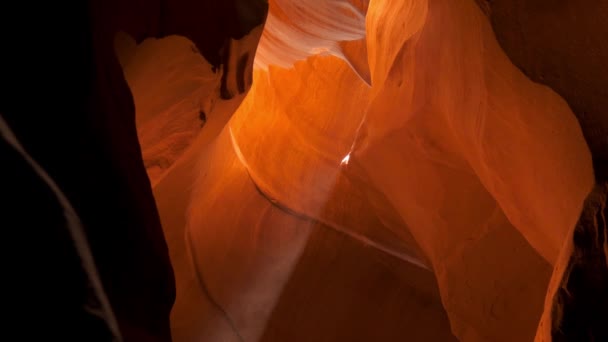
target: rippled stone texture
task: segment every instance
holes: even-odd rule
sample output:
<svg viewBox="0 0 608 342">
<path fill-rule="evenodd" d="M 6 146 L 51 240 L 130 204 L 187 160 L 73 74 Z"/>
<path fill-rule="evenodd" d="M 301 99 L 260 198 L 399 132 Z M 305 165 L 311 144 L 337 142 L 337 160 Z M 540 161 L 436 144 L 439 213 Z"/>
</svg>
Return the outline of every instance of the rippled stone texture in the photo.
<svg viewBox="0 0 608 342">
<path fill-rule="evenodd" d="M 334 337 L 345 338 L 367 323 L 367 340 L 401 336 L 402 323 L 394 312 L 424 312 L 424 305 L 395 302 L 391 287 L 403 280 L 402 286 L 439 290 L 427 298 L 434 309 L 408 330 L 412 334 L 436 328 L 443 338 L 451 338 L 444 324 L 433 326 L 447 315 L 452 335 L 463 341 L 522 341 L 534 339 L 553 266 L 560 267 L 564 244 L 569 239 L 594 180 L 591 155 L 578 121 L 565 101 L 551 89 L 533 82 L 510 62 L 497 42 L 487 18 L 474 0 L 382 1 L 320 1 L 308 3 L 270 0 L 269 22 L 262 36 L 252 90 L 216 141 L 204 127 L 197 136 L 196 110 L 158 106 L 166 125 L 187 111 L 193 136 L 155 185 L 155 192 L 178 272 L 178 304 L 174 313 L 174 332 L 182 336 L 201 336 L 213 340 L 292 340 L 328 337 L 311 332 L 295 336 L 285 327 L 324 326 L 338 315 L 342 320 L 332 325 Z M 381 265 L 387 265 L 397 277 L 385 282 L 386 297 L 376 283 L 384 276 Z M 332 262 L 341 265 L 334 278 L 316 275 L 313 269 L 330 270 Z M 358 314 L 341 312 L 334 305 L 357 305 Z M 379 312 L 360 298 L 375 294 Z M 178 62 L 187 50 L 185 44 L 173 58 Z M 356 279 L 343 291 L 341 279 Z M 372 258 L 378 262 L 363 263 L 362 258 Z M 181 238 L 186 225 L 186 246 Z"/>
</svg>

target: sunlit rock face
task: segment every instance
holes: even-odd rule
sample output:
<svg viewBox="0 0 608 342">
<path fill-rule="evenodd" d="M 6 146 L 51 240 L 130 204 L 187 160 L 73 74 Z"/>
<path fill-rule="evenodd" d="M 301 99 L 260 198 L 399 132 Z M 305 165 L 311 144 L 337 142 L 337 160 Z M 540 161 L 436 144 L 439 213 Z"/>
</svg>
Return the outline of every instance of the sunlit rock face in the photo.
<svg viewBox="0 0 608 342">
<path fill-rule="evenodd" d="M 370 83 L 370 76 L 367 64 L 367 58 L 365 36 L 365 16 L 369 0 L 315 0 L 303 2 L 288 0 L 275 0 L 270 2 L 270 9 L 266 27 L 260 41 L 255 63 L 257 67 L 267 70 L 270 65 L 287 68 L 292 67 L 294 62 L 305 59 L 314 55 L 332 55 L 344 59 L 365 82 Z"/>
<path fill-rule="evenodd" d="M 195 43 L 184 37 L 178 36 L 171 36 L 160 39 L 147 39 L 138 45 L 130 35 L 120 32 L 115 39 L 115 48 L 135 101 L 137 130 L 145 166 L 153 187 L 158 183 L 174 163 L 187 149 L 200 133 L 206 141 L 211 141 L 228 121 L 244 97 L 252 82 L 252 68 L 257 45 L 264 25 L 260 24 L 239 39 L 227 39 L 224 47 L 223 64 L 214 65 L 203 56 Z"/>
<path fill-rule="evenodd" d="M 211 129 L 212 110 L 207 110 L 205 126 L 196 112 L 223 97 L 211 64 L 196 55 L 187 41 L 180 38 L 140 44 L 132 58 L 146 59 L 146 48 L 167 52 L 148 66 L 163 82 L 152 83 L 126 65 L 125 72 L 138 102 L 138 131 L 144 155 L 153 156 L 148 168 L 178 277 L 178 297 L 173 314 L 173 333 L 176 340 L 245 341 L 321 340 L 532 341 L 538 329 L 548 285 L 554 266 L 559 264 L 593 182 L 592 160 L 578 123 L 565 101 L 547 87 L 532 82 L 509 61 L 498 44 L 486 16 L 473 0 L 312 1 L 308 3 L 280 0 L 269 2 L 270 13 L 258 50 L 252 88 L 240 107 L 224 107 Z M 405 315 L 414 313 L 417 320 L 402 320 Z M 143 99 L 149 93 L 157 94 L 155 101 Z M 185 65 L 188 72 L 174 71 Z M 415 289 L 403 294 L 399 288 Z M 182 89 L 179 95 L 167 89 Z"/>
<path fill-rule="evenodd" d="M 239 335 L 245 341 L 368 340 L 401 340 L 411 338 L 418 340 L 449 341 L 453 340 L 445 313 L 441 305 L 432 273 L 421 267 L 408 263 L 361 238 L 354 237 L 312 218 L 296 213 L 269 200 L 259 190 L 240 160 L 229 130 L 225 130 L 202 161 L 206 165 L 210 165 L 205 175 L 199 177 L 190 206 L 189 220 L 191 229 L 187 230 L 187 239 L 197 274 L 197 280 L 210 300 L 223 310 L 214 310 L 214 314 L 228 322 L 231 329 L 222 329 L 207 323 L 205 331 L 199 332 L 208 340 L 227 341 L 238 340 Z M 382 226 L 365 207 L 361 207 L 359 217 L 367 223 L 367 231 Z M 194 226 L 199 221 L 205 225 Z M 227 202 L 235 204 L 226 207 Z"/>
<path fill-rule="evenodd" d="M 528 245 L 523 241 L 507 240 L 503 235 L 514 227 L 543 258 L 552 264 L 556 260 L 562 241 L 577 219 L 583 200 L 593 183 L 589 155 L 576 121 L 563 101 L 550 91 L 531 83 L 504 58 L 490 34 L 489 27 L 473 4 L 429 2 L 428 18 L 415 46 L 409 52 L 415 54 L 412 70 L 403 75 L 420 74 L 409 84 L 414 84 L 409 123 L 377 140 L 363 140 L 361 163 L 400 208 L 421 246 L 435 261 L 435 271 L 444 291 L 444 300 L 456 335 L 465 340 L 532 340 L 548 273 L 546 266 L 533 266 L 534 254 L 524 257 Z M 410 189 L 421 189 L 415 193 L 402 192 L 378 166 L 384 160 L 388 166 L 402 161 L 402 172 L 395 172 L 394 178 L 408 183 Z M 383 128 L 378 120 L 375 127 L 370 127 L 368 136 L 373 136 Z M 386 98 L 376 106 L 379 113 L 386 113 Z M 519 284 L 526 284 L 527 289 L 510 293 Z M 426 84 L 431 90 L 420 89 L 417 85 Z M 374 111 L 373 106 L 367 116 L 372 120 Z M 482 271 L 474 276 L 475 264 Z M 503 307 L 503 319 L 496 307 Z M 468 13 L 460 18 L 453 13 Z M 436 122 L 424 120 L 431 115 Z M 507 317 L 519 316 L 519 322 Z M 507 264 L 517 268 L 508 271 Z M 501 287 L 508 290 L 494 292 Z M 397 145 L 400 149 L 388 148 Z"/>
</svg>

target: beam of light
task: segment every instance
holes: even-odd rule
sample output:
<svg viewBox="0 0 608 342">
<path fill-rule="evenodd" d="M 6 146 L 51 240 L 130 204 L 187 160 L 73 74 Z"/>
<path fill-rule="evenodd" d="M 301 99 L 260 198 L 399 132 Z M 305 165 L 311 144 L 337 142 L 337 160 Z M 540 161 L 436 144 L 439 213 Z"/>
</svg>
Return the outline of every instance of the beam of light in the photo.
<svg viewBox="0 0 608 342">
<path fill-rule="evenodd" d="M 344 166 L 348 165 L 348 164 L 350 160 L 350 153 L 346 155 L 342 160 L 340 164 Z"/>
<path fill-rule="evenodd" d="M 369 238 L 359 233 L 352 231 L 345 227 L 321 219 L 316 215 L 312 216 L 304 213 L 293 210 L 287 203 L 282 203 L 268 195 L 269 194 L 259 187 L 259 182 L 256 181 L 257 178 L 247 161 L 239 146 L 239 143 L 234 134 L 230 125 L 228 129 L 233 148 L 238 159 L 248 172 L 251 179 L 263 196 L 276 206 L 289 214 L 305 219 L 319 222 L 336 231 L 360 243 L 392 256 L 423 269 L 430 270 L 429 266 L 417 258 L 409 254 L 392 249 L 392 248 L 376 242 Z M 346 165 L 349 163 L 352 150 L 342 159 L 340 165 Z M 332 178 L 336 184 L 341 171 L 336 167 L 336 171 Z M 327 200 L 329 200 L 329 193 L 327 193 Z M 355 142 L 352 144 L 354 149 Z"/>
</svg>

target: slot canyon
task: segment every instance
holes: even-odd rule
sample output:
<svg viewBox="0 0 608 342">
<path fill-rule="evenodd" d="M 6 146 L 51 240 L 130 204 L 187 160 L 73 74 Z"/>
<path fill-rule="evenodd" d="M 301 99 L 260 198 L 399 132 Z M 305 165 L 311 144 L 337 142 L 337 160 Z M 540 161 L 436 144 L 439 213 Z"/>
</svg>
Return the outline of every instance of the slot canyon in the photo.
<svg viewBox="0 0 608 342">
<path fill-rule="evenodd" d="M 2 31 L 0 117 L 1 202 L 7 341 L 278 342 L 419 342 L 586 342 L 608 341 L 608 57 L 608 0 L 92 0 L 44 3 L 8 2 L 0 5 Z"/>
</svg>

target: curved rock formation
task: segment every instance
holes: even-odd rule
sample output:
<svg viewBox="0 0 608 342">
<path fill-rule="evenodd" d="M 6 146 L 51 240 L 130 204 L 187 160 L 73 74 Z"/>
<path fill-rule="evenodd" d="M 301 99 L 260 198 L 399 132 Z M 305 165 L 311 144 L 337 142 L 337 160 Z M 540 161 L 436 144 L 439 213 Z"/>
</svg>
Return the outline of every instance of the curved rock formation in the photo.
<svg viewBox="0 0 608 342">
<path fill-rule="evenodd" d="M 340 20 L 329 21 L 327 11 L 311 12 L 307 6 L 283 1 L 270 2 L 269 22 L 262 37 L 252 89 L 219 140 L 211 145 L 197 138 L 191 152 L 183 156 L 155 189 L 167 230 L 179 232 L 186 223 L 190 256 L 175 251 L 185 263 L 191 256 L 199 278 L 184 280 L 189 289 L 198 281 L 200 306 L 209 305 L 205 327 L 214 331 L 209 322 L 223 321 L 225 335 L 246 340 L 294 338 L 285 330 L 275 329 L 289 320 L 272 318 L 272 308 L 293 302 L 284 285 L 306 256 L 297 251 L 321 245 L 322 239 L 309 238 L 311 224 L 337 233 L 403 265 L 416 265 L 421 272 L 433 273 L 455 337 L 465 341 L 533 340 L 539 319 L 551 269 L 580 214 L 584 199 L 594 183 L 591 157 L 577 121 L 566 103 L 549 88 L 533 83 L 508 60 L 497 43 L 487 19 L 473 1 L 396 1 L 380 2 L 319 2 L 318 6 L 342 6 L 348 10 Z M 175 188 L 190 194 L 190 184 L 195 184 L 190 201 L 179 197 L 179 208 L 190 205 L 187 223 L 168 198 L 176 198 Z M 366 11 L 366 34 L 362 37 L 357 17 Z M 300 278 L 298 288 L 314 286 L 310 280 Z M 315 306 L 315 294 L 308 300 L 300 310 Z M 222 211 L 221 202 L 230 202 L 234 210 Z M 406 273 L 402 275 L 409 283 L 419 279 Z M 289 230 L 302 236 L 281 238 Z M 304 316 L 299 323 L 311 322 L 313 316 Z M 317 261 L 319 267 L 329 260 L 327 256 Z M 345 45 L 356 46 L 347 56 Z M 361 269 L 368 277 L 373 271 Z"/>
<path fill-rule="evenodd" d="M 566 100 L 579 120 L 584 135 L 591 150 L 597 185 L 587 200 L 576 229 L 597 236 L 606 235 L 606 228 L 587 219 L 588 214 L 599 211 L 597 197 L 605 186 L 608 175 L 608 120 L 603 110 L 607 106 L 608 70 L 604 62 L 608 56 L 608 51 L 604 42 L 608 27 L 605 23 L 608 7 L 605 2 L 591 0 L 558 3 L 543 0 L 523 1 L 480 1 L 486 9 L 498 38 L 511 60 L 533 80 L 550 86 Z M 539 330 L 538 337 L 549 341 L 551 332 L 557 340 L 605 339 L 605 328 L 595 322 L 606 321 L 608 314 L 608 292 L 605 280 L 608 276 L 608 268 L 602 264 L 601 248 L 595 247 L 593 243 L 572 243 L 577 231 L 572 231 L 562 251 L 561 261 L 555 267 L 552 284 L 546 297 L 544 327 Z M 553 298 L 561 282 L 567 286 L 569 295 Z M 567 277 L 562 279 L 564 269 L 574 264 L 580 271 L 564 273 Z M 549 327 L 552 316 L 565 319 L 553 319 L 553 324 Z M 608 212 L 604 207 L 602 216 L 607 216 Z"/>
<path fill-rule="evenodd" d="M 327 0 L 215 1 L 163 0 L 148 2 L 110 0 L 85 2 L 78 6 L 40 4 L 38 15 L 17 3 L 2 11 L 48 36 L 36 39 L 11 27 L 10 20 L 2 20 L 4 52 L 0 57 L 4 93 L 0 101 L 0 152 L 6 161 L 5 196 L 10 242 L 26 242 L 32 253 L 11 252 L 9 269 L 11 328 L 32 340 L 42 334 L 67 340 L 204 341 L 568 341 L 605 340 L 608 302 L 607 166 L 608 136 L 603 113 L 606 52 L 600 19 L 608 8 L 597 0 L 551 3 L 547 0 Z"/>
</svg>

